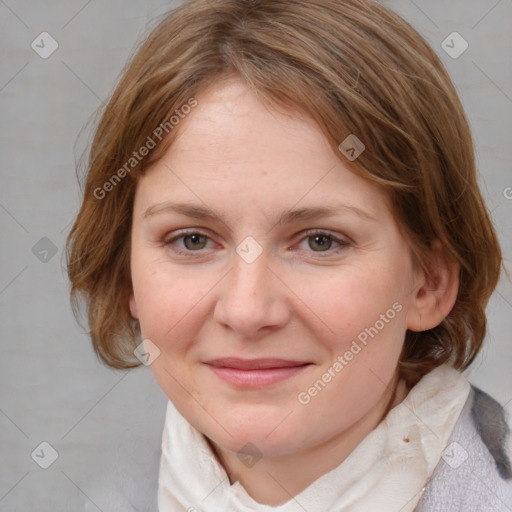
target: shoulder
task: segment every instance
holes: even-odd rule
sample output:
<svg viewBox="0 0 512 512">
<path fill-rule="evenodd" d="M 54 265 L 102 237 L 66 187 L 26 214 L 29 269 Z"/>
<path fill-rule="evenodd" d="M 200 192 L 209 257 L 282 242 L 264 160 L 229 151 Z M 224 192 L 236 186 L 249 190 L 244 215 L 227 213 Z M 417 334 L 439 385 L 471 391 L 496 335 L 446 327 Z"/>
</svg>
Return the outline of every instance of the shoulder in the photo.
<svg viewBox="0 0 512 512">
<path fill-rule="evenodd" d="M 450 511 L 479 512 L 483 510 L 497 512 L 511 511 L 512 489 L 512 467 L 510 459 L 510 431 L 504 408 L 493 398 L 473 385 L 467 400 L 440 461 L 426 487 L 424 494 L 417 507 L 415 512 L 435 512 Z"/>
</svg>

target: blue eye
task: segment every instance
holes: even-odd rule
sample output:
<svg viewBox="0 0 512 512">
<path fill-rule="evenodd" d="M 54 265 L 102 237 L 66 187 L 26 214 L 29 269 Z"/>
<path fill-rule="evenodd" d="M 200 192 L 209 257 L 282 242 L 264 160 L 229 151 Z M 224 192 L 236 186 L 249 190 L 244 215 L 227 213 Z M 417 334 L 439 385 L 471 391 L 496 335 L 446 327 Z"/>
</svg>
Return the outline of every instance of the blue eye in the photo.
<svg viewBox="0 0 512 512">
<path fill-rule="evenodd" d="M 168 239 L 164 240 L 163 245 L 171 248 L 176 254 L 192 257 L 199 257 L 204 255 L 202 250 L 206 248 L 207 243 L 210 237 L 198 231 L 190 231 L 182 232 L 177 235 Z M 311 250 L 306 252 L 312 252 L 320 255 L 323 254 L 331 255 L 337 253 L 345 247 L 351 245 L 350 241 L 340 239 L 325 231 L 316 230 L 312 230 L 305 233 L 306 236 L 301 237 L 301 242 L 308 240 L 308 246 Z M 176 246 L 176 242 L 182 240 L 183 246 Z M 332 249 L 333 242 L 339 246 Z M 316 251 L 315 247 L 320 249 Z"/>
</svg>

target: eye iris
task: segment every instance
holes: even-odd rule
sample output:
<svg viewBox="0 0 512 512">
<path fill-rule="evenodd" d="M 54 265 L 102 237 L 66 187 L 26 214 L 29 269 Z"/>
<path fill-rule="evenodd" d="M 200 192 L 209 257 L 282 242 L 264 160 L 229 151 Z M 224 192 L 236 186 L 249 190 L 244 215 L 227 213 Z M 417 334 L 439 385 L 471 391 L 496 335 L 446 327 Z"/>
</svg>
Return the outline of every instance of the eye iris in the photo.
<svg viewBox="0 0 512 512">
<path fill-rule="evenodd" d="M 317 242 L 320 247 L 320 248 L 324 248 L 328 245 L 329 247 L 326 248 L 330 248 L 330 244 L 332 243 L 332 239 L 328 236 L 324 235 L 315 235 L 308 238 L 311 239 L 309 240 L 314 239 L 316 244 Z M 318 242 L 318 240 L 324 239 L 324 242 Z M 310 242 L 309 246 L 313 249 L 315 248 L 313 247 Z"/>
<path fill-rule="evenodd" d="M 198 249 L 204 248 L 204 244 L 206 241 L 206 237 L 203 235 L 195 234 L 191 234 L 193 235 L 187 235 L 183 237 L 184 243 L 184 244 L 187 248 L 188 249 L 194 249 L 200 248 Z M 187 240 L 194 240 L 193 244 L 189 247 L 188 243 L 187 245 Z M 197 242 L 201 240 L 202 238 L 203 240 L 203 246 L 198 245 Z"/>
<path fill-rule="evenodd" d="M 328 250 L 331 246 L 333 241 L 331 237 L 327 235 L 318 234 L 308 237 L 309 243 L 310 248 L 314 250 L 318 249 L 326 249 Z M 192 234 L 190 235 L 184 235 L 183 238 L 184 244 L 187 249 L 191 250 L 204 248 L 206 241 L 207 237 L 203 235 L 199 234 Z M 314 239 L 314 244 L 310 244 L 311 239 Z M 315 243 L 317 247 L 315 249 L 314 245 Z"/>
</svg>

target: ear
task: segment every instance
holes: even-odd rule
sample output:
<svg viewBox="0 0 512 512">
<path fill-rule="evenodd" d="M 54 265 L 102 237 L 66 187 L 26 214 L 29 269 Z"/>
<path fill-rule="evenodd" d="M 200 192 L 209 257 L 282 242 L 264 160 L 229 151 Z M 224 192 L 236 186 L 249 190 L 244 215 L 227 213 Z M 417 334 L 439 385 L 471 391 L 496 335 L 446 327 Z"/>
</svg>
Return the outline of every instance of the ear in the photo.
<svg viewBox="0 0 512 512">
<path fill-rule="evenodd" d="M 414 296 L 407 314 L 407 329 L 418 332 L 431 329 L 439 325 L 452 309 L 456 301 L 459 285 L 459 274 L 460 266 L 437 239 L 432 245 L 428 256 L 429 276 L 422 269 L 420 273 L 421 284 L 413 291 Z"/>
<path fill-rule="evenodd" d="M 130 292 L 129 302 L 129 306 L 132 317 L 136 319 L 139 319 L 138 311 L 134 295 L 133 291 L 131 294 Z"/>
</svg>

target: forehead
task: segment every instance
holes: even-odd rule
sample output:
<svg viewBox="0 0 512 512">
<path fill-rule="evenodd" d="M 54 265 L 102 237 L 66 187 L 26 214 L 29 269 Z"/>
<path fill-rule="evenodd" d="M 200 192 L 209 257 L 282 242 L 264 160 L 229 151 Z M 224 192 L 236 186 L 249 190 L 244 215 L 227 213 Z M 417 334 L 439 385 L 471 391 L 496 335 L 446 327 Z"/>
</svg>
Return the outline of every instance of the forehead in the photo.
<svg viewBox="0 0 512 512">
<path fill-rule="evenodd" d="M 328 143 L 320 129 L 307 115 L 296 108 L 271 106 L 263 102 L 241 79 L 234 77 L 213 85 L 201 93 L 196 95 L 197 105 L 180 123 L 177 137 L 173 144 L 176 151 L 205 154 L 222 157 L 223 162 L 230 158 L 236 161 L 244 162 L 258 153 L 263 161 L 266 153 L 274 149 L 277 142 L 281 151 L 273 151 L 271 156 L 276 157 L 280 153 L 287 156 L 294 154 L 299 155 L 306 147 L 318 154 L 329 149 Z"/>
<path fill-rule="evenodd" d="M 348 166 L 342 155 L 335 153 L 321 130 L 311 118 L 296 110 L 274 109 L 263 103 L 241 80 L 235 78 L 216 85 L 196 96 L 197 105 L 180 123 L 176 138 L 163 157 L 141 178 L 137 192 L 146 207 L 172 199 L 224 209 L 236 205 L 239 214 L 242 206 L 247 210 L 285 210 L 293 207 L 351 205 L 367 211 L 369 215 L 377 216 L 383 205 L 383 193 L 377 186 L 354 173 Z"/>
</svg>

